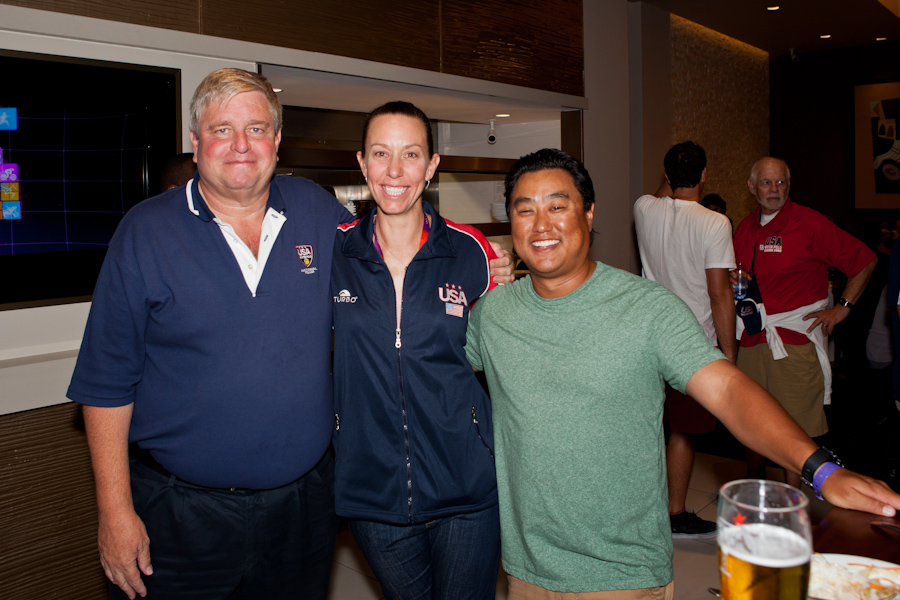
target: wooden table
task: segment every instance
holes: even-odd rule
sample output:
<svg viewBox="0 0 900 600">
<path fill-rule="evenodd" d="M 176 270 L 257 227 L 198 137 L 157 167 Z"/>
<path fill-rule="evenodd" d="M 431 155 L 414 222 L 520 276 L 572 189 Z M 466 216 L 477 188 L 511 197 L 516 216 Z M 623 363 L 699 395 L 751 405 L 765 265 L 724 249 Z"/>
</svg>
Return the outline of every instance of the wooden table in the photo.
<svg viewBox="0 0 900 600">
<path fill-rule="evenodd" d="M 871 527 L 871 523 L 877 521 L 891 523 L 900 528 L 900 517 L 889 518 L 856 511 L 833 508 L 813 531 L 813 546 L 815 551 L 821 553 L 834 553 L 856 555 L 874 558 L 900 564 L 900 532 Z"/>
</svg>

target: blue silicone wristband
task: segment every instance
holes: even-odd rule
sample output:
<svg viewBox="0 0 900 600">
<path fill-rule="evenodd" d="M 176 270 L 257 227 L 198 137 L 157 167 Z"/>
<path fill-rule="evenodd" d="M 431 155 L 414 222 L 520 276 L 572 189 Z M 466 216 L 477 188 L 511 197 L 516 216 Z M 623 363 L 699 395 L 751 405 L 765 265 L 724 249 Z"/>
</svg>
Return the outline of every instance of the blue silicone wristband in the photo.
<svg viewBox="0 0 900 600">
<path fill-rule="evenodd" d="M 821 492 L 821 487 L 827 479 L 830 476 L 839 469 L 843 468 L 843 467 L 833 462 L 824 462 L 815 474 L 812 484 L 813 489 L 818 499 L 823 499 Z"/>
</svg>

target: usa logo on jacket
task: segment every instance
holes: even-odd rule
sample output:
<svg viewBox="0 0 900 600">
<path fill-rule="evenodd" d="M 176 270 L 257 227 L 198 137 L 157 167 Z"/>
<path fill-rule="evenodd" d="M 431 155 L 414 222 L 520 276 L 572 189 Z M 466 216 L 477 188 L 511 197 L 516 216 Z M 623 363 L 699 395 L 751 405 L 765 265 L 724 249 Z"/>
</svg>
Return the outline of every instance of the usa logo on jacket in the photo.
<svg viewBox="0 0 900 600">
<path fill-rule="evenodd" d="M 465 293 L 460 286 L 445 283 L 445 286 L 439 288 L 439 299 L 445 303 L 446 314 L 462 318 L 464 315 L 463 307 L 468 307 L 467 299 Z"/>
</svg>

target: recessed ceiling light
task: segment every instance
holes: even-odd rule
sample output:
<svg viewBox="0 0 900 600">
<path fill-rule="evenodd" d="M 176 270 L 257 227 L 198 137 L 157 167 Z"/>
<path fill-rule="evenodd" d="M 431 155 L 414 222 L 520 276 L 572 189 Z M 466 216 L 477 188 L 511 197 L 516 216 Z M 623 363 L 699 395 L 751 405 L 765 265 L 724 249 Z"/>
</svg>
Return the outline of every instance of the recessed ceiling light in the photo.
<svg viewBox="0 0 900 600">
<path fill-rule="evenodd" d="M 826 39 L 831 38 L 831 36 L 830 34 L 820 35 L 821 40 L 822 39 Z"/>
<path fill-rule="evenodd" d="M 876 41 L 884 41 L 888 38 L 884 37 L 878 37 L 877 36 Z"/>
<path fill-rule="evenodd" d="M 279 93 L 283 91 L 283 89 L 281 88 L 273 88 L 273 90 L 275 93 Z"/>
<path fill-rule="evenodd" d="M 769 11 L 776 11 L 780 9 L 780 6 L 776 6 L 768 6 L 767 9 Z"/>
<path fill-rule="evenodd" d="M 500 118 L 504 118 L 509 117 L 512 115 L 504 113 L 499 113 L 501 114 L 496 114 L 495 117 Z"/>
</svg>

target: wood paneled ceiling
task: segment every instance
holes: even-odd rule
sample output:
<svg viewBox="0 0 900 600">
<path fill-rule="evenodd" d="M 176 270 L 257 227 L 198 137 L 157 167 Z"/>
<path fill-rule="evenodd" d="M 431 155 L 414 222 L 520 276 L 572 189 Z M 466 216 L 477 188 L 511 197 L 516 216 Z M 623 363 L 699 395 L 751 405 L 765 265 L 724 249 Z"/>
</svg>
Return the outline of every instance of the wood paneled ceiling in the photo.
<svg viewBox="0 0 900 600">
<path fill-rule="evenodd" d="M 807 52 L 883 43 L 900 43 L 900 19 L 878 0 L 642 0 L 645 2 L 766 51 L 773 57 L 789 54 L 792 48 L 798 57 Z M 768 11 L 767 6 L 781 6 L 778 11 Z M 885 42 L 876 42 L 877 37 L 886 37 Z M 887 0 L 887 4 L 897 4 L 897 0 Z M 820 35 L 831 35 L 829 39 L 821 39 Z"/>
</svg>

